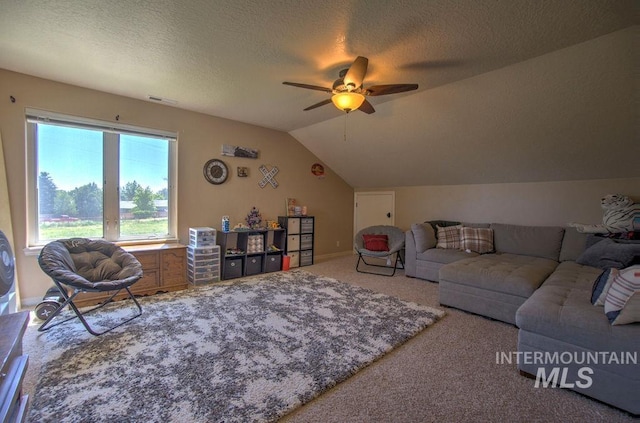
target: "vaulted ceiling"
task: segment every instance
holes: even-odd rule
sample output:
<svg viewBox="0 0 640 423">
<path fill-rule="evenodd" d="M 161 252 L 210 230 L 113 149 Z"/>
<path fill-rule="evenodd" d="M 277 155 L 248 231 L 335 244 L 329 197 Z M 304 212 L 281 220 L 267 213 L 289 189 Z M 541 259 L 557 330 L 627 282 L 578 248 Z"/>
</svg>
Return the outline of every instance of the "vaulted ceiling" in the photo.
<svg viewBox="0 0 640 423">
<path fill-rule="evenodd" d="M 515 130 L 512 123 L 501 125 L 500 117 L 512 112 L 516 96 L 523 104 L 534 100 L 537 108 L 545 103 L 546 94 L 561 104 L 566 96 L 556 90 L 584 91 L 579 82 L 567 88 L 566 78 L 554 82 L 555 75 L 538 75 L 546 69 L 553 73 L 566 59 L 568 68 L 595 53 L 574 51 L 554 60 L 554 53 L 635 25 L 637 17 L 634 0 L 385 0 L 269 1 L 153 0 L 130 2 L 71 0 L 43 0 L 36 2 L 0 0 L 0 68 L 139 99 L 164 98 L 168 105 L 289 132 L 354 187 L 367 187 L 625 177 L 631 175 L 610 171 L 604 173 L 566 163 L 576 145 L 558 146 L 556 137 L 538 133 L 539 145 L 520 145 L 521 131 L 539 131 L 528 107 L 510 116 L 508 121 L 523 119 Z M 418 83 L 420 89 L 407 93 L 368 98 L 377 111 L 370 116 L 358 111 L 345 116 L 330 104 L 307 112 L 302 109 L 330 97 L 327 93 L 282 85 L 283 80 L 330 87 L 340 71 L 359 55 L 370 58 L 365 84 Z M 478 166 L 484 154 L 466 152 L 490 149 L 493 160 Z M 554 152 L 561 156 L 533 167 L 532 162 Z M 605 148 L 596 149 L 585 157 L 589 164 L 603 154 Z M 545 93 L 528 92 L 524 85 L 544 87 Z M 606 83 L 593 91 L 611 91 Z M 504 160 L 518 161 L 495 169 Z M 589 101 L 591 97 L 576 97 L 575 102 Z M 610 54 L 629 54 L 625 48 Z M 560 123 L 557 130 L 568 130 Z M 599 47 L 607 54 L 606 44 Z M 552 82 L 539 81 L 547 76 Z M 519 98 L 525 95 L 541 98 Z"/>
</svg>

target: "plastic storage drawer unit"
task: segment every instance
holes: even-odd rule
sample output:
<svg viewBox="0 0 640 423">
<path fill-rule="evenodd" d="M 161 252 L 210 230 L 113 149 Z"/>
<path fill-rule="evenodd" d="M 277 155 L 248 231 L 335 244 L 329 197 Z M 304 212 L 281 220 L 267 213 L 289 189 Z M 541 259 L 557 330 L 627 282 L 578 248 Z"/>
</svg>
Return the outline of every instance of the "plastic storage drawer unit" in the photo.
<svg viewBox="0 0 640 423">
<path fill-rule="evenodd" d="M 194 247 L 215 246 L 216 244 L 216 231 L 214 228 L 206 227 L 200 227 L 196 228 L 189 228 L 189 244 Z"/>
</svg>

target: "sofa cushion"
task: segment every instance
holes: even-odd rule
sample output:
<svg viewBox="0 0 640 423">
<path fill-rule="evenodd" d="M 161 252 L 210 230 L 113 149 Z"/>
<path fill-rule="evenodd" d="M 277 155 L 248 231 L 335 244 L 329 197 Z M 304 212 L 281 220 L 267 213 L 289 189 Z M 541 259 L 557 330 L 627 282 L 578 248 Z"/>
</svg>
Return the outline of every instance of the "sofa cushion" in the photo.
<svg viewBox="0 0 640 423">
<path fill-rule="evenodd" d="M 457 225 L 453 226 L 449 226 L 445 227 L 437 226 L 437 242 L 436 247 L 446 249 L 460 249 L 460 233 L 461 225 Z"/>
<path fill-rule="evenodd" d="M 494 248 L 493 241 L 493 230 L 489 228 L 479 228 L 465 227 L 463 226 L 460 230 L 460 249 L 464 251 L 477 252 L 475 253 L 483 254 L 493 252 Z"/>
<path fill-rule="evenodd" d="M 431 225 L 434 231 L 434 233 L 437 233 L 437 226 L 445 227 L 450 226 L 454 226 L 459 225 L 462 223 L 456 221 L 438 220 L 429 220 L 431 221 L 427 221 L 424 223 Z"/>
<path fill-rule="evenodd" d="M 504 293 L 525 298 L 529 297 L 545 280 L 554 270 L 558 263 L 549 259 L 510 254 L 487 254 L 469 258 L 448 264 L 440 269 L 440 280 L 463 285 L 467 285 L 482 289 Z"/>
<path fill-rule="evenodd" d="M 433 262 L 438 263 L 446 264 L 468 258 L 477 256 L 477 253 L 469 252 L 453 249 L 443 249 L 433 248 L 417 254 L 417 259 L 421 261 Z"/>
<path fill-rule="evenodd" d="M 586 265 L 603 269 L 610 267 L 621 269 L 632 265 L 636 260 L 640 260 L 640 243 L 627 243 L 619 242 L 606 238 L 587 248 L 575 261 L 579 264 Z"/>
<path fill-rule="evenodd" d="M 496 252 L 523 255 L 549 259 L 558 261 L 564 233 L 563 227 L 537 226 L 526 226 L 492 223 L 491 227 L 494 231 L 494 247 Z"/>
<path fill-rule="evenodd" d="M 460 224 L 464 227 L 479 228 L 490 228 L 490 223 L 475 223 L 467 222 L 463 222 Z"/>
<path fill-rule="evenodd" d="M 620 270 L 614 279 L 607 293 L 604 306 L 605 313 L 612 325 L 619 325 L 640 322 L 640 265 Z"/>
<path fill-rule="evenodd" d="M 596 280 L 593 285 L 591 299 L 591 304 L 598 306 L 603 306 L 609 289 L 614 279 L 618 274 L 618 269 L 613 268 L 609 268 L 600 274 Z"/>
<path fill-rule="evenodd" d="M 573 227 L 567 227 L 565 230 L 560 253 L 559 261 L 574 261 L 586 250 L 588 234 L 579 232 Z"/>
<path fill-rule="evenodd" d="M 422 224 L 418 223 L 411 225 L 411 230 L 413 234 L 415 242 L 415 247 L 417 252 L 419 253 L 423 252 L 428 249 L 435 247 L 437 242 L 434 229 L 430 224 L 426 223 Z"/>
<path fill-rule="evenodd" d="M 579 346 L 591 351 L 629 351 L 630 339 L 640 339 L 640 325 L 611 325 L 600 307 L 593 307 L 589 301 L 592 283 L 602 271 L 598 269 L 568 261 L 560 264 L 556 270 L 547 280 L 516 312 L 516 324 L 520 329 Z"/>
</svg>

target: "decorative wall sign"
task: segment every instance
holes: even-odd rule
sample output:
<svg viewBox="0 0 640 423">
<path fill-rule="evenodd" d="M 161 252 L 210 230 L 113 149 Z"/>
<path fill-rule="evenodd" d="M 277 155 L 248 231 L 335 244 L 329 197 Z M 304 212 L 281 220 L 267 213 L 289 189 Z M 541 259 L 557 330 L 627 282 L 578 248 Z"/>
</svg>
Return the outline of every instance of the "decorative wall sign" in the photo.
<svg viewBox="0 0 640 423">
<path fill-rule="evenodd" d="M 325 173 L 325 170 L 323 165 L 319 163 L 314 163 L 311 168 L 311 170 L 312 174 L 320 178 L 324 177 Z"/>
<path fill-rule="evenodd" d="M 222 145 L 222 155 L 225 156 L 240 157 L 256 159 L 258 158 L 258 150 L 245 147 L 236 146 L 228 145 Z"/>
<path fill-rule="evenodd" d="M 237 167 L 237 176 L 240 177 L 248 177 L 248 171 L 249 173 L 248 167 Z"/>
<path fill-rule="evenodd" d="M 279 172 L 278 168 L 274 166 L 271 170 L 268 170 L 264 164 L 259 167 L 260 172 L 264 175 L 263 179 L 259 181 L 259 187 L 264 188 L 267 184 L 271 184 L 273 188 L 277 188 L 279 184 L 274 177 Z"/>
</svg>

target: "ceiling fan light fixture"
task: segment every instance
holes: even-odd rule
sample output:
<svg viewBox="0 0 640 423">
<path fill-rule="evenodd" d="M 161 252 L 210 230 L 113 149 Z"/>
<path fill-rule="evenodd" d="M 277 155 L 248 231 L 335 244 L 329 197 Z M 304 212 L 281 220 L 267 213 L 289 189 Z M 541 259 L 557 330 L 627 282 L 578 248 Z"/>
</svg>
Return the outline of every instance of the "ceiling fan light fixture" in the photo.
<svg viewBox="0 0 640 423">
<path fill-rule="evenodd" d="M 339 109 L 347 113 L 354 110 L 358 109 L 363 103 L 365 99 L 364 95 L 358 93 L 350 92 L 345 92 L 339 93 L 333 95 L 331 99 L 334 105 Z"/>
</svg>

